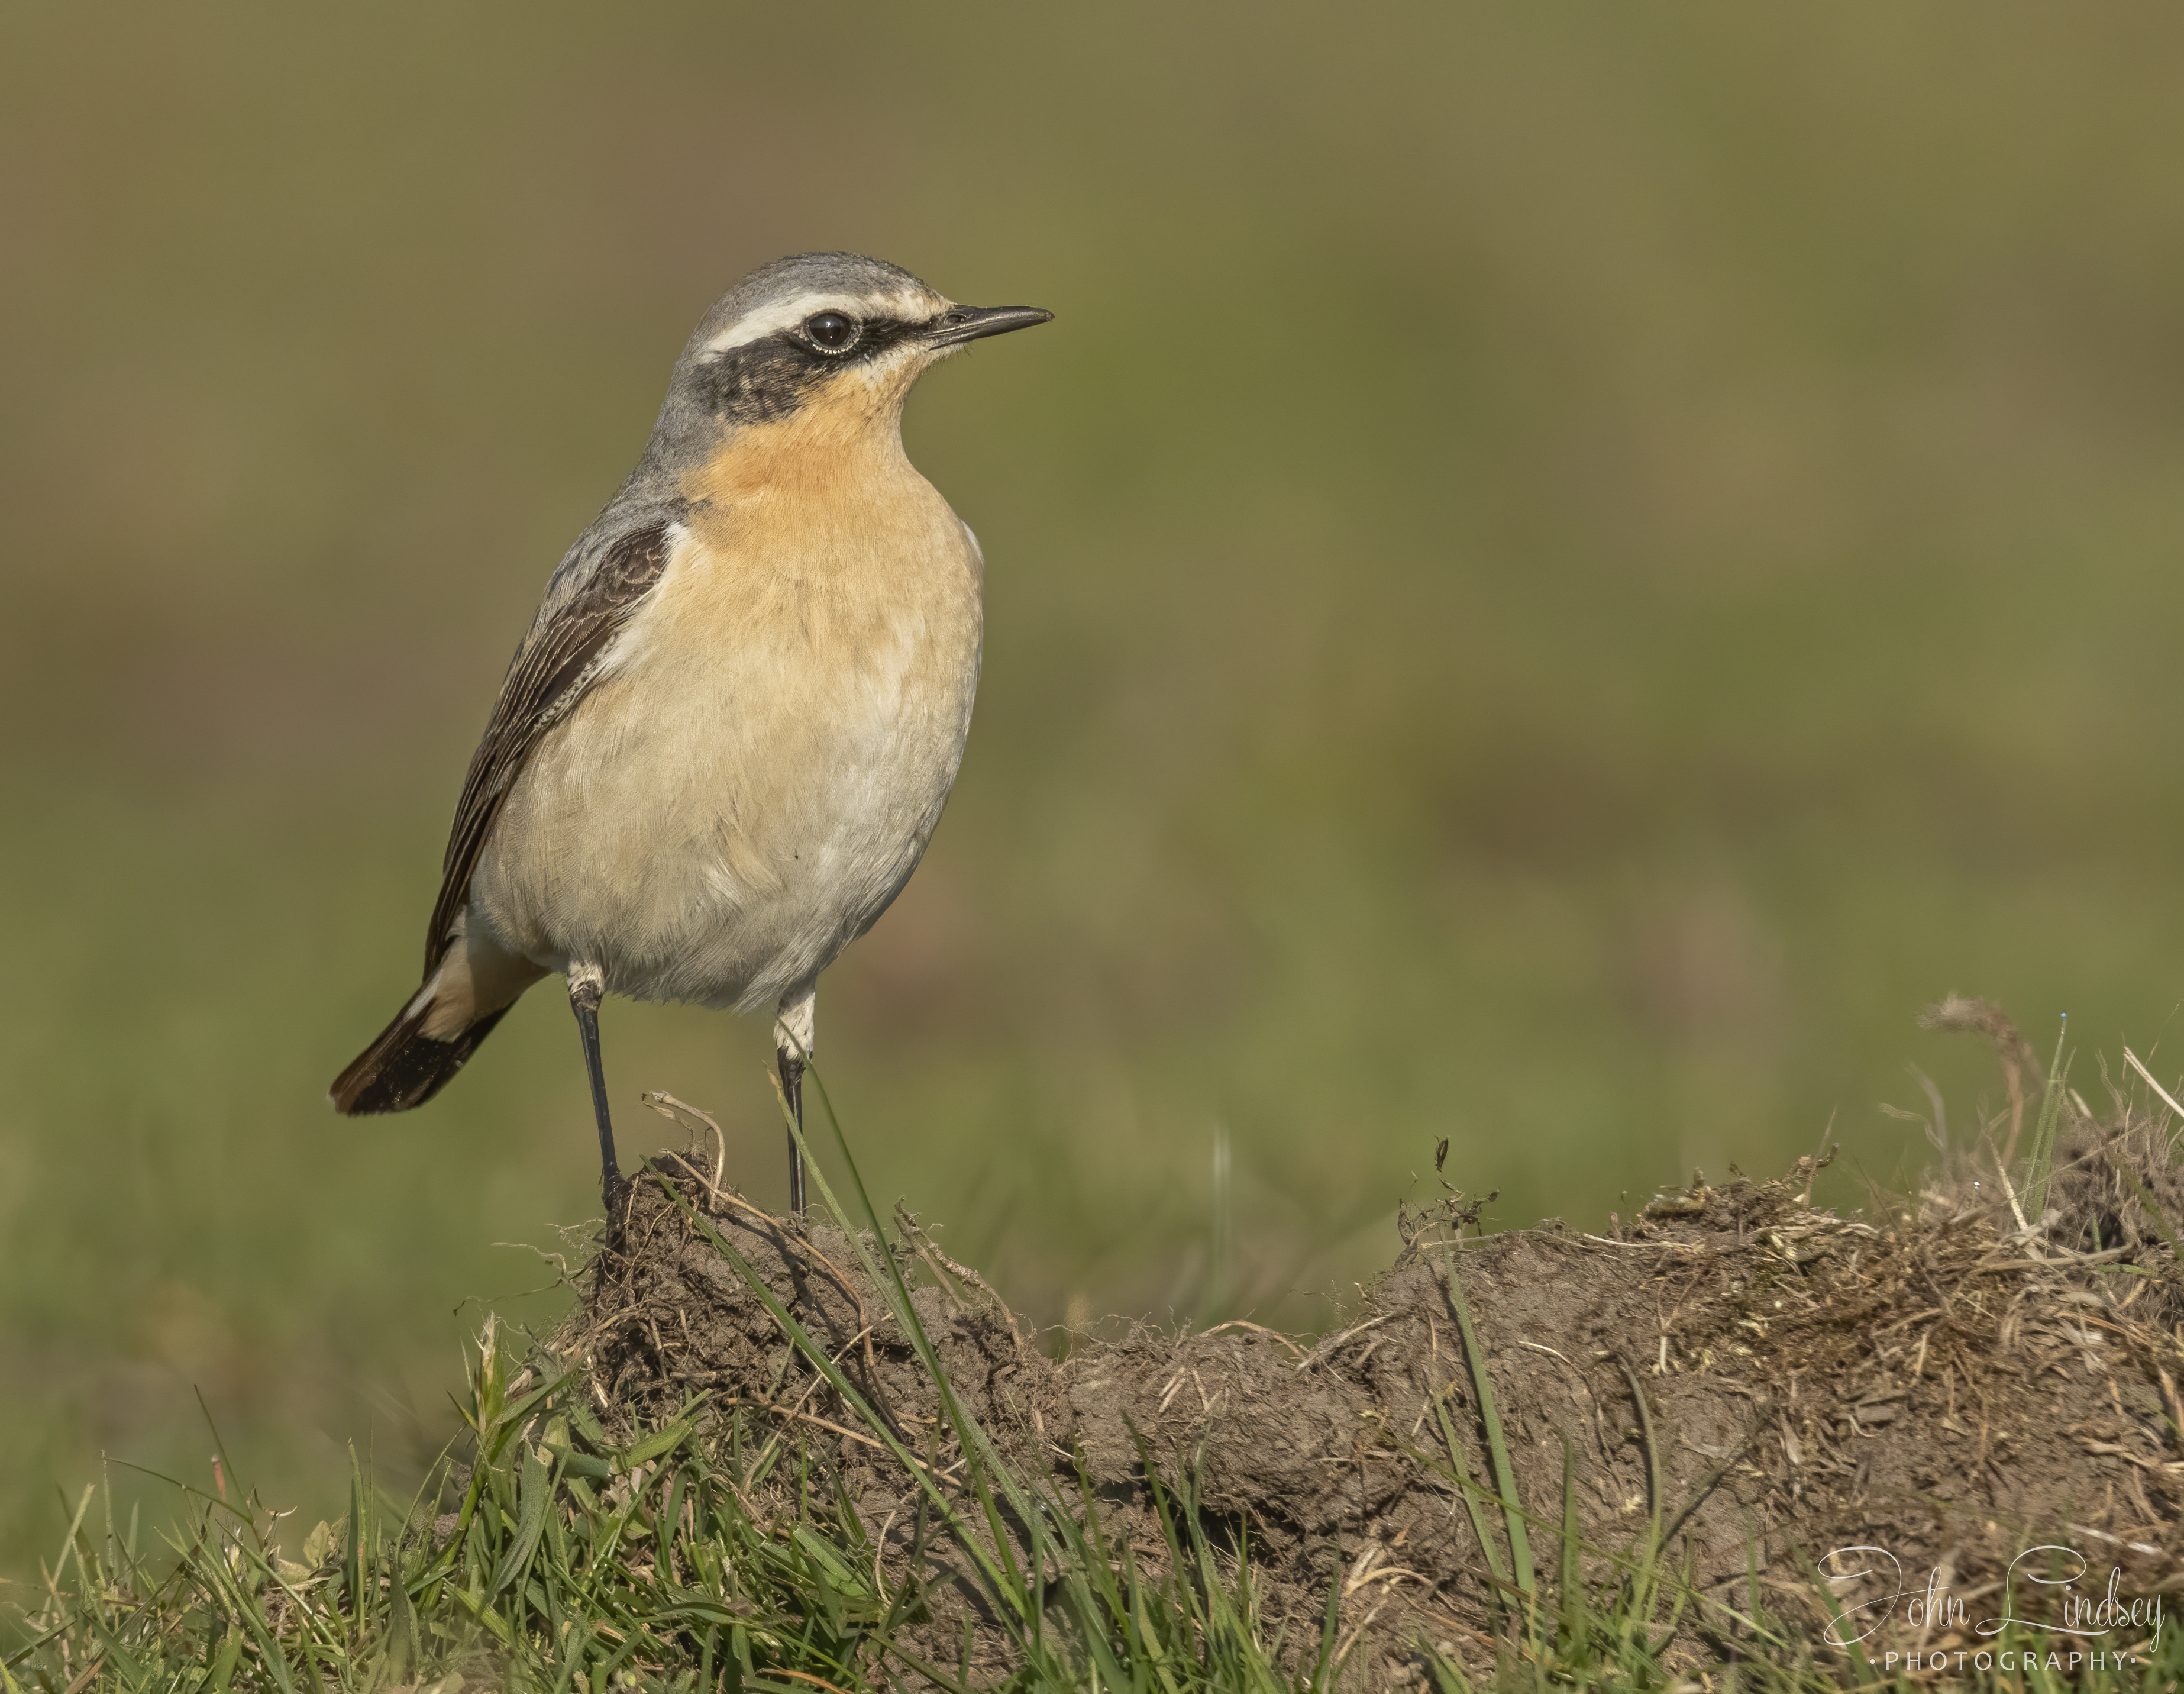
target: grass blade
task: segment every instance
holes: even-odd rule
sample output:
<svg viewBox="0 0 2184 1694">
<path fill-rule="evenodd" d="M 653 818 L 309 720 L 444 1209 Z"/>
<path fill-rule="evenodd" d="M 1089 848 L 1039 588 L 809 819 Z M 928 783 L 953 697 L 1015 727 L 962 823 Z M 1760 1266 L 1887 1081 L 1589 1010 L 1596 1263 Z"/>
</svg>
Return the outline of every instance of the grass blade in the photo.
<svg viewBox="0 0 2184 1694">
<path fill-rule="evenodd" d="M 1451 1251 L 1444 1245 L 1442 1254 L 1447 1296 L 1459 1326 L 1465 1356 L 1489 1449 L 1496 1484 L 1503 1509 L 1514 1583 L 1529 1599 L 1535 1595 L 1536 1580 L 1513 1472 L 1496 1407 L 1485 1352 L 1476 1334 Z"/>
<path fill-rule="evenodd" d="M 2027 1163 L 2024 1184 L 2025 1222 L 2036 1229 L 2044 1216 L 2058 1123 L 2066 1089 L 2068 1070 L 2075 1055 L 2064 1056 L 2063 1045 L 2067 1035 L 2067 1013 L 2060 1028 Z"/>
</svg>

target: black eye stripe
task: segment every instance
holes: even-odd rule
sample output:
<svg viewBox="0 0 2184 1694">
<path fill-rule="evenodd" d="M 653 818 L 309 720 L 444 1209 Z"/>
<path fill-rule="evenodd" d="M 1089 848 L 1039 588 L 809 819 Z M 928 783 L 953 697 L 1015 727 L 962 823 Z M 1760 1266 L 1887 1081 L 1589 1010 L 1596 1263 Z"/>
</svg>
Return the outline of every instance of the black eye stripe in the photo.
<svg viewBox="0 0 2184 1694">
<path fill-rule="evenodd" d="M 829 351 L 811 336 L 810 328 L 815 313 L 792 327 L 728 349 L 710 359 L 703 367 L 703 404 L 711 413 L 737 423 L 770 422 L 791 415 L 811 393 L 852 366 L 877 359 L 900 343 L 924 333 L 928 324 L 878 315 L 855 323 L 855 335 L 839 349 Z"/>
</svg>

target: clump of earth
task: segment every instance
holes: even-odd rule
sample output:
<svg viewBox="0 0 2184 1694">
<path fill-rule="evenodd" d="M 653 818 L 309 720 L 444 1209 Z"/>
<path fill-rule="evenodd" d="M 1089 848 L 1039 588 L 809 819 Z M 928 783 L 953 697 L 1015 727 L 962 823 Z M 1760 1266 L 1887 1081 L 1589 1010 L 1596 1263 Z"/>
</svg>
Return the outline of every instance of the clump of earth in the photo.
<svg viewBox="0 0 2184 1694">
<path fill-rule="evenodd" d="M 1980 1152 L 1943 1164 L 1915 1200 L 1847 1217 L 1810 1204 L 1813 1160 L 1780 1179 L 1697 1183 L 1618 1224 L 1474 1234 L 1461 1195 L 1400 1219 L 1401 1255 L 1327 1334 L 1290 1337 L 1244 1322 L 1178 1335 L 1141 1324 L 1118 1339 L 1035 1334 L 903 1212 L 893 1251 L 952 1392 L 1013 1468 L 1100 1513 L 1113 1544 L 1154 1570 L 1170 1558 L 1153 1485 L 1191 1500 L 1219 1546 L 1248 1546 L 1264 1624 L 1316 1648 L 1334 1571 L 1346 1661 L 1382 1684 L 1414 1680 L 1424 1642 L 1483 1669 L 1506 1648 L 1513 1575 L 1488 1430 L 1496 1424 L 1544 1584 L 1560 1569 L 1559 1525 L 1574 1511 L 1587 1583 L 1612 1592 L 1630 1556 L 1658 1540 L 1694 1591 L 1672 1625 L 1693 1665 L 1763 1651 L 1748 1623 L 1757 1605 L 1820 1651 L 1854 1635 L 1868 1652 L 1981 1647 L 1980 1624 L 2109 1594 L 2151 1601 L 2184 1587 L 2183 1291 L 2170 1223 L 2184 1216 L 2168 1109 L 2121 1096 L 2104 1121 L 2063 1095 L 2046 1204 L 2036 1219 Z M 586 1361 L 600 1403 L 630 1428 L 674 1414 L 701 1390 L 709 1418 L 755 1419 L 788 1431 L 864 1520 L 895 1584 L 924 1582 L 935 1656 L 956 1662 L 970 1619 L 973 1666 L 1005 1664 L 1008 1643 L 919 1511 L 919 1488 L 887 1445 L 813 1368 L 716 1236 L 827 1350 L 861 1397 L 933 1474 L 961 1479 L 964 1461 L 933 1379 L 866 1266 L 880 1264 L 872 1240 L 766 1215 L 714 1182 L 705 1154 L 666 1156 L 632 1189 L 618 1249 L 601 1254 L 580 1307 L 551 1345 Z M 1992 1038 L 2025 1117 L 2045 1086 L 2015 1030 L 1981 1002 L 1953 1001 L 1934 1015 Z M 794 1517 L 787 1496 L 749 1503 Z"/>
</svg>

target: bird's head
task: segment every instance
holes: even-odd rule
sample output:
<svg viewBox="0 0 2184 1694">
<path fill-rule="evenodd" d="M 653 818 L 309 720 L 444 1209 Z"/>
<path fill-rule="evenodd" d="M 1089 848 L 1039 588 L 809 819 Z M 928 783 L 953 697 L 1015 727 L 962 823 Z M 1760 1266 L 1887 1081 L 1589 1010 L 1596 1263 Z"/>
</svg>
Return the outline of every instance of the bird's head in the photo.
<svg viewBox="0 0 2184 1694">
<path fill-rule="evenodd" d="M 1047 321 L 1052 314 L 1033 307 L 963 307 L 939 294 L 900 268 L 862 255 L 819 253 L 783 259 L 751 273 L 722 298 L 697 328 L 676 369 L 668 408 L 688 425 L 718 427 L 783 422 L 803 413 L 824 412 L 852 421 L 892 421 L 920 372 L 970 341 Z"/>
</svg>

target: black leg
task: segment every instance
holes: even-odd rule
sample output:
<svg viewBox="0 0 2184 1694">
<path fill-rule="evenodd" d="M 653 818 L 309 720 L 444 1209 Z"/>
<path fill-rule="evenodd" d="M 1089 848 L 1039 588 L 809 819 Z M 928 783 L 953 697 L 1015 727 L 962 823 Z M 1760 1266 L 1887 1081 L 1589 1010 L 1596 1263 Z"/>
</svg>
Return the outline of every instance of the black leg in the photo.
<svg viewBox="0 0 2184 1694">
<path fill-rule="evenodd" d="M 777 1048 L 777 1059 L 784 1097 L 799 1131 L 802 1128 L 801 1086 L 805 1067 L 804 1059 L 786 1045 Z M 796 1132 L 788 1133 L 789 1169 L 789 1203 L 792 1214 L 800 1220 L 805 1210 L 805 1170 L 802 1151 Z"/>
<path fill-rule="evenodd" d="M 606 1209 L 610 1241 L 618 1234 L 617 1204 L 625 1184 L 619 1170 L 603 1067 L 598 1019 L 602 995 L 602 979 L 596 969 L 574 966 L 569 972 L 569 997 L 579 1028 L 597 1125 L 602 1164 L 602 1193 Z"/>
</svg>

